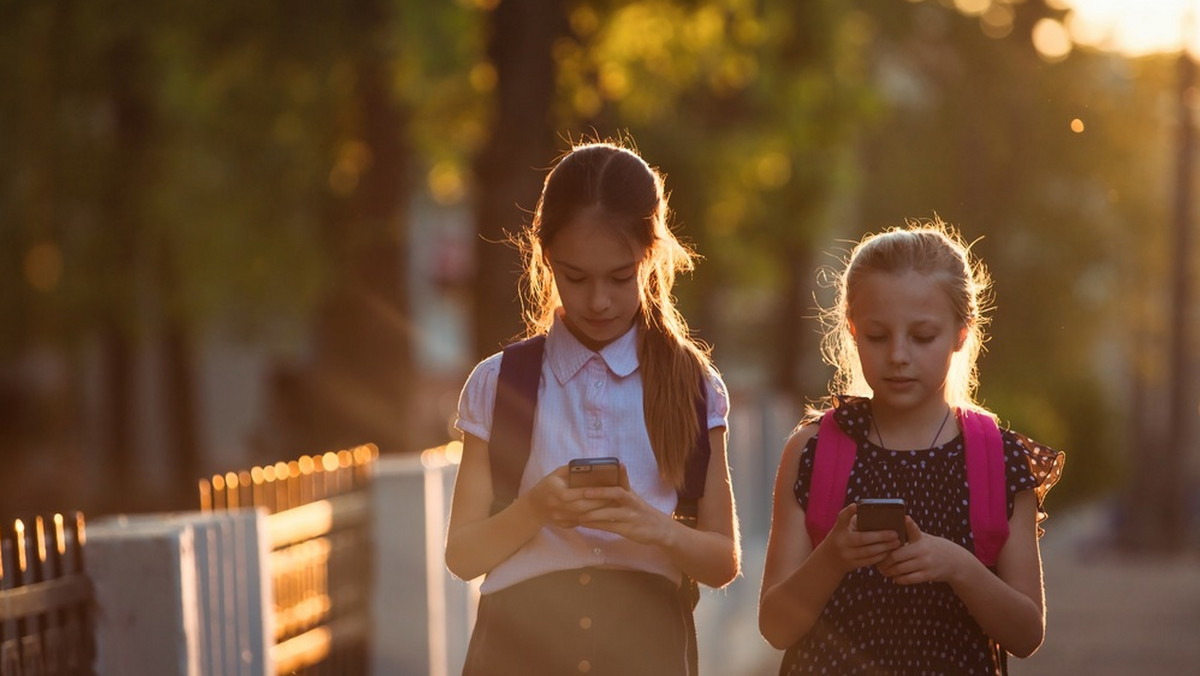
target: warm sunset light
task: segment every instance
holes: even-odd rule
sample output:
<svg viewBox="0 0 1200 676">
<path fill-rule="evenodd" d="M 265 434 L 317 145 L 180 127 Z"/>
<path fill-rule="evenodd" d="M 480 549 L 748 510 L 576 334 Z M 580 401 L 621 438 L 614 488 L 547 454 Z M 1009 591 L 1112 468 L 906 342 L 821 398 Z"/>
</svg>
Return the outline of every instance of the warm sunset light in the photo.
<svg viewBox="0 0 1200 676">
<path fill-rule="evenodd" d="M 902 672 L 1112 676 L 1197 673 L 1200 541 L 1200 0 L 575 0 L 379 0 L 245 3 L 247 11 L 159 11 L 163 0 L 0 2 L 0 466 L 0 675 L 150 673 L 283 673 L 760 674 Z"/>
<path fill-rule="evenodd" d="M 1045 60 L 1053 62 L 1059 61 L 1065 58 L 1070 54 L 1072 47 L 1072 38 L 1060 22 L 1049 19 L 1041 19 L 1033 28 L 1032 39 L 1035 47 Z"/>
<path fill-rule="evenodd" d="M 1200 43 L 1197 39 L 1196 21 L 1200 10 L 1200 3 L 1193 0 L 1059 0 L 1074 11 L 1067 21 L 1067 27 L 1074 41 L 1082 45 L 1134 55 L 1178 51 L 1186 33 L 1191 35 L 1190 42 L 1194 52 Z"/>
</svg>

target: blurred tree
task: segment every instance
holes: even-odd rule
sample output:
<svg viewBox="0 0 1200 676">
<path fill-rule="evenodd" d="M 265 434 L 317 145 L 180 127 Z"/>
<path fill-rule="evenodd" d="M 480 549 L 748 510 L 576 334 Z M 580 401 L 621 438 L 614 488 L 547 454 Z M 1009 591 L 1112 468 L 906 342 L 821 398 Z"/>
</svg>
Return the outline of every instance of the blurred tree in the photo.
<svg viewBox="0 0 1200 676">
<path fill-rule="evenodd" d="M 744 373 L 764 374 L 769 388 L 796 398 L 812 391 L 816 349 L 815 332 L 803 325 L 811 315 L 813 246 L 833 229 L 829 214 L 844 191 L 851 157 L 846 151 L 856 129 L 870 118 L 870 99 L 860 56 L 868 38 L 861 14 L 839 2 L 661 2 L 579 4 L 570 12 L 575 41 L 560 49 L 562 103 L 588 127 L 616 137 L 626 132 L 668 175 L 677 223 L 709 261 L 698 268 L 696 284 L 681 288 L 682 300 L 701 336 L 713 340 L 724 364 Z"/>
<path fill-rule="evenodd" d="M 544 177 L 538 170 L 549 166 L 556 154 L 556 129 L 550 117 L 556 93 L 555 44 L 567 34 L 564 0 L 512 0 L 493 4 L 488 14 L 489 28 L 486 54 L 496 81 L 486 140 L 477 157 L 474 168 L 475 178 L 476 268 L 473 286 L 474 350 L 478 358 L 495 352 L 522 329 L 518 290 L 520 263 L 516 250 L 504 245 L 510 233 L 516 233 L 532 214 Z"/>
<path fill-rule="evenodd" d="M 1142 329 L 1143 323 L 1136 323 L 1131 343 L 1159 354 L 1158 358 L 1139 356 L 1135 360 L 1142 368 L 1133 369 L 1135 417 L 1132 422 L 1134 448 L 1132 481 L 1122 506 L 1125 511 L 1119 535 L 1121 544 L 1134 550 L 1180 551 L 1189 545 L 1192 526 L 1189 492 L 1192 482 L 1190 449 L 1195 448 L 1194 395 L 1195 364 L 1191 357 L 1194 322 L 1189 319 L 1195 296 L 1194 283 L 1189 274 L 1195 258 L 1191 231 L 1195 228 L 1196 154 L 1195 121 L 1196 65 L 1193 55 L 1184 49 L 1175 59 L 1175 106 L 1173 143 L 1170 150 L 1174 179 L 1169 192 L 1170 212 L 1157 249 L 1164 261 L 1158 268 L 1165 279 L 1148 289 L 1158 290 L 1157 328 Z M 1138 289 L 1145 288 L 1140 277 L 1130 280 Z"/>
<path fill-rule="evenodd" d="M 105 508 L 193 505 L 195 478 L 213 464 L 204 461 L 196 351 L 216 338 L 272 343 L 267 352 L 295 358 L 305 354 L 303 323 L 318 302 L 325 306 L 313 364 L 284 365 L 272 381 L 291 414 L 261 460 L 272 460 L 371 440 L 386 450 L 411 450 L 403 415 L 413 383 L 405 267 L 409 187 L 406 105 L 396 92 L 396 3 L 364 0 L 335 6 L 181 4 L 161 13 L 142 3 L 22 3 L 5 7 L 3 72 L 17 84 L 9 93 L 37 92 L 14 116 L 0 118 L 0 143 L 18 150 L 0 159 L 0 232 L 9 280 L 0 293 L 0 310 L 8 318 L 0 335 L 5 364 L 20 364 L 34 354 L 70 355 L 53 414 L 62 432 L 46 424 L 46 414 L 28 425 L 28 438 L 5 438 L 5 455 L 24 468 L 47 442 L 92 452 L 98 441 L 79 437 L 88 414 L 73 403 L 85 401 L 91 350 L 76 352 L 96 339 L 103 407 L 100 467 L 126 485 Z M 173 485 L 148 490 L 138 463 L 163 453 L 142 431 L 163 430 Z M 12 398 L 40 411 L 48 398 L 41 392 L 13 389 Z M 17 388 L 40 377 L 8 368 L 5 380 Z M 148 425 L 138 416 L 162 415 L 162 424 Z"/>
<path fill-rule="evenodd" d="M 343 123 L 330 178 L 331 187 L 344 201 L 340 210 L 325 223 L 324 239 L 335 253 L 338 278 L 318 317 L 315 372 L 308 386 L 310 414 L 325 424 L 310 431 L 311 450 L 336 449 L 374 441 L 385 452 L 420 450 L 409 437 L 410 422 L 396 412 L 409 411 L 414 400 L 413 330 L 408 299 L 408 212 L 411 190 L 409 148 L 406 135 L 407 111 L 394 87 L 396 50 L 394 43 L 402 29 L 394 23 L 396 12 L 387 0 L 357 0 L 344 4 L 346 32 L 344 64 L 350 71 L 352 94 L 339 105 Z"/>
<path fill-rule="evenodd" d="M 897 3 L 876 14 L 881 31 L 872 54 L 889 114 L 863 141 L 866 196 L 861 202 L 861 221 L 869 231 L 936 214 L 960 227 L 995 277 L 995 312 L 988 352 L 981 361 L 981 398 L 1016 427 L 1070 453 L 1072 469 L 1114 479 L 1120 427 L 1111 394 L 1117 374 L 1105 371 L 1105 356 L 1112 345 L 1096 339 L 1114 334 L 1103 310 L 1120 290 L 1113 284 L 1119 263 L 1110 257 L 1110 244 L 1124 240 L 1120 220 L 1105 216 L 1109 177 L 1097 170 L 1114 164 L 1101 154 L 1109 151 L 1106 114 L 1096 108 L 1098 88 L 1112 85 L 1105 60 L 1081 53 L 1053 63 L 1040 56 L 1031 39 L 1032 27 L 1040 20 L 1063 15 L 1041 2 L 992 3 L 1003 15 L 965 16 L 937 2 Z M 1102 483 L 1074 483 L 1071 470 L 1055 499 L 1069 501 L 1099 489 Z M 1081 120 L 1088 120 L 1086 133 L 1072 130 Z"/>
<path fill-rule="evenodd" d="M 1071 468 L 1056 501 L 1112 485 L 1120 461 L 1172 472 L 1145 446 L 1163 432 L 1168 303 L 1166 269 L 1173 78 L 1170 61 L 1079 52 L 1047 60 L 1031 43 L 1032 26 L 1063 13 L 1044 0 L 953 3 L 747 0 L 459 0 L 355 0 L 339 4 L 176 2 L 169 10 L 144 2 L 0 2 L 0 75 L 11 84 L 0 97 L 0 328 L 0 417 L 6 461 L 24 458 L 22 467 L 80 466 L 81 451 L 54 455 L 45 448 L 92 448 L 78 431 L 99 412 L 86 408 L 102 388 L 104 466 L 124 475 L 153 452 L 136 416 L 152 414 L 186 485 L 208 446 L 198 394 L 201 347 L 232 339 L 274 356 L 272 411 L 251 455 L 261 462 L 370 439 L 388 450 L 410 450 L 428 442 L 411 439 L 412 313 L 408 305 L 409 216 L 413 199 L 451 211 L 468 202 L 479 234 L 471 293 L 474 297 L 473 362 L 519 331 L 515 253 L 501 242 L 530 218 L 545 170 L 569 142 L 588 136 L 627 138 L 667 174 L 677 223 L 707 259 L 680 292 L 682 306 L 735 384 L 811 396 L 823 391 L 809 297 L 825 302 L 812 274 L 840 239 L 935 213 L 961 226 L 997 277 L 997 312 L 990 352 L 983 362 L 983 398 L 1018 427 L 1071 453 Z M 1147 472 L 1129 500 L 1143 501 L 1159 480 Z M 1115 451 L 1124 438 L 1140 448 L 1125 456 Z"/>
</svg>

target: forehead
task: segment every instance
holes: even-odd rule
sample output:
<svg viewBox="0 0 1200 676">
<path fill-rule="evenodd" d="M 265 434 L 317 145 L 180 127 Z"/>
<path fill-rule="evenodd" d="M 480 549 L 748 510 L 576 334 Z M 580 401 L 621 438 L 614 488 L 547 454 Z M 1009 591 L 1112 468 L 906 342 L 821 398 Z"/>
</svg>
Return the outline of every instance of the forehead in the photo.
<svg viewBox="0 0 1200 676">
<path fill-rule="evenodd" d="M 933 275 L 911 270 L 899 272 L 868 272 L 859 277 L 848 298 L 848 310 L 851 320 L 858 322 L 875 321 L 883 323 L 914 323 L 920 321 L 956 321 L 956 314 L 951 299 L 944 285 Z"/>
<path fill-rule="evenodd" d="M 547 249 L 548 257 L 552 263 L 568 266 L 582 270 L 594 270 L 607 271 L 636 264 L 644 255 L 609 217 L 596 210 L 589 209 L 582 212 L 561 229 Z"/>
</svg>

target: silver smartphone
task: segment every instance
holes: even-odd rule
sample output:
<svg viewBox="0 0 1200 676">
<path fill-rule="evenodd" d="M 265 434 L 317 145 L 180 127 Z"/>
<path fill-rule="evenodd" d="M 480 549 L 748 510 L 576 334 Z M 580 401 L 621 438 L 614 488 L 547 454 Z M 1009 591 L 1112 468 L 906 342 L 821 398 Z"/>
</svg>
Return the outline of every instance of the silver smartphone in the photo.
<svg viewBox="0 0 1200 676">
<path fill-rule="evenodd" d="M 571 460 L 568 465 L 569 469 L 569 479 L 568 483 L 570 488 L 607 486 L 619 486 L 619 460 L 615 457 L 597 457 L 595 458 L 579 458 Z"/>
</svg>

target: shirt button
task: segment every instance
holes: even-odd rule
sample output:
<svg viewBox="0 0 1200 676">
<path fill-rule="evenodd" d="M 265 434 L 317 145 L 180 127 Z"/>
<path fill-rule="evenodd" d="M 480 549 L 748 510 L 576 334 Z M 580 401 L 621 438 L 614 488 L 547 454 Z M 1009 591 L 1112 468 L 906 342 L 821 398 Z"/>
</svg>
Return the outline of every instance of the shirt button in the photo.
<svg viewBox="0 0 1200 676">
<path fill-rule="evenodd" d="M 591 582 L 591 577 L 590 573 L 585 572 L 580 574 L 579 579 L 579 583 L 582 585 L 587 585 Z"/>
<path fill-rule="evenodd" d="M 592 423 L 592 429 L 597 430 L 601 429 L 601 423 L 598 421 Z"/>
<path fill-rule="evenodd" d="M 586 673 L 590 672 L 591 668 L 590 661 L 584 659 L 579 662 L 577 666 L 579 673 Z"/>
<path fill-rule="evenodd" d="M 593 554 L 597 556 L 601 556 L 602 550 L 598 547 L 597 547 L 593 549 Z"/>
<path fill-rule="evenodd" d="M 580 628 L 585 630 L 589 629 L 592 625 L 592 618 L 585 616 L 580 618 L 579 623 Z"/>
</svg>

